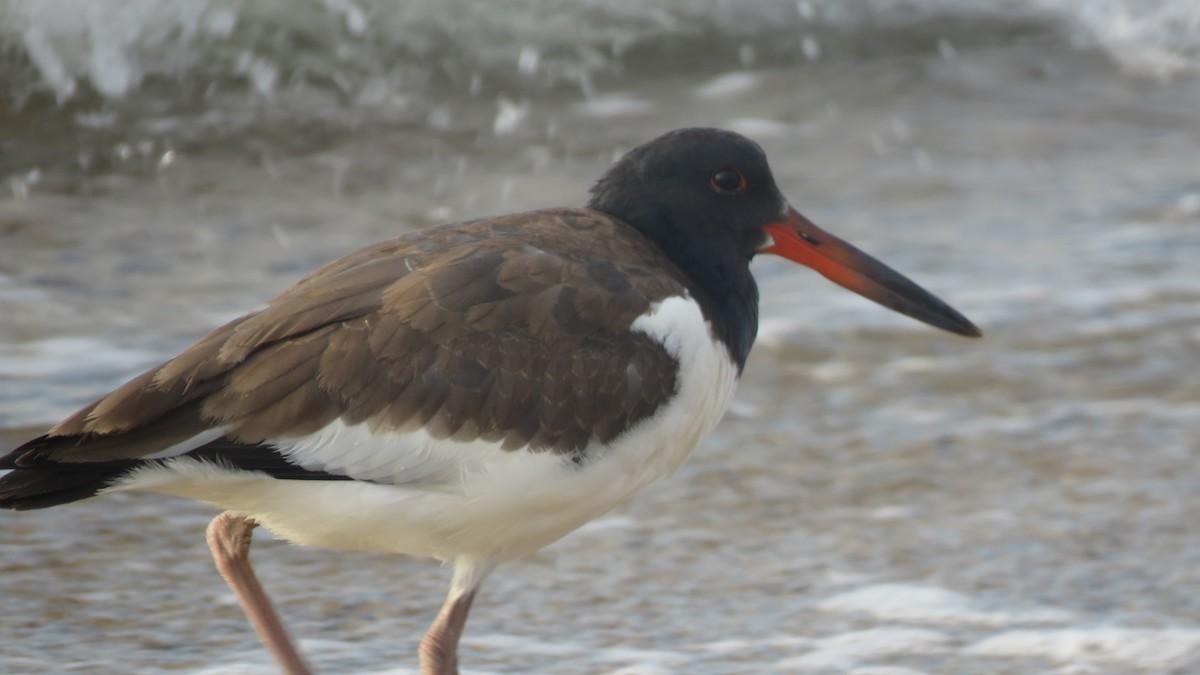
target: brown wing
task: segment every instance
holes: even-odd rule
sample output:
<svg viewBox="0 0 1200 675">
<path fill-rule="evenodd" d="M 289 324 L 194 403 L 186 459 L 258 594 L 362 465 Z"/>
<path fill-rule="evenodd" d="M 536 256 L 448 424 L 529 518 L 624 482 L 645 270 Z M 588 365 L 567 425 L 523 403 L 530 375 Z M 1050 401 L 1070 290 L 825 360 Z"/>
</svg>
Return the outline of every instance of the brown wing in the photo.
<svg viewBox="0 0 1200 675">
<path fill-rule="evenodd" d="M 212 428 L 226 427 L 226 441 L 244 446 L 312 433 L 335 419 L 397 432 L 423 426 L 436 438 L 497 441 L 504 447 L 579 454 L 591 440 L 608 441 L 651 413 L 675 392 L 677 364 L 660 344 L 627 328 L 657 300 L 684 292 L 681 274 L 627 225 L 602 214 L 580 210 L 554 210 L 443 226 L 391 239 L 335 261 L 272 301 L 266 308 L 223 325 L 177 357 L 135 379 L 0 460 L 0 466 L 33 468 L 68 463 L 120 462 L 145 458 Z"/>
</svg>

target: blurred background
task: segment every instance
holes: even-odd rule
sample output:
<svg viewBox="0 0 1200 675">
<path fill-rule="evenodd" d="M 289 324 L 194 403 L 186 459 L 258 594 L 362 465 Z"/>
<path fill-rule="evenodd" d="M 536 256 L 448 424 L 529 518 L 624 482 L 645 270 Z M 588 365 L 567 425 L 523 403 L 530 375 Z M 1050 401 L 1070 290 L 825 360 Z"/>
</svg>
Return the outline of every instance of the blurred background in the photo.
<svg viewBox="0 0 1200 675">
<path fill-rule="evenodd" d="M 0 0 L 0 439 L 10 448 L 335 257 L 395 233 L 445 220 L 585 202 L 587 186 L 620 153 L 671 128 L 701 124 L 740 130 L 765 146 L 783 192 L 810 218 L 902 270 L 970 316 L 987 334 L 982 342 L 950 337 L 881 309 L 781 260 L 757 260 L 764 325 L 732 412 L 680 474 L 526 561 L 500 569 L 485 586 L 460 651 L 468 672 L 673 673 L 1190 673 L 1200 669 L 1200 74 L 1200 5 L 1193 0 L 573 0 L 562 2 L 464 0 Z M 269 673 L 274 670 L 212 566 L 203 540 L 206 506 L 150 495 L 121 495 L 47 511 L 0 514 L 0 672 Z M 267 587 L 320 672 L 403 673 L 415 668 L 415 646 L 441 601 L 450 574 L 427 560 L 292 548 L 260 534 L 254 557 Z"/>
</svg>

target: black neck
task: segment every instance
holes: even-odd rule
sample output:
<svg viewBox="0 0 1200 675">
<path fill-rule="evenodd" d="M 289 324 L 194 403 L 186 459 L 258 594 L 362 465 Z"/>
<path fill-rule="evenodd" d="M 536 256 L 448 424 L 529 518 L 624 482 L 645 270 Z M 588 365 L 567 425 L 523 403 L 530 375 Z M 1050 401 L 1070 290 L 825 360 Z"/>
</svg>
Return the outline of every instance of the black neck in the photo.
<svg viewBox="0 0 1200 675">
<path fill-rule="evenodd" d="M 659 247 L 660 251 L 686 275 L 689 292 L 699 304 L 717 339 L 726 346 L 740 373 L 756 336 L 758 323 L 758 289 L 749 269 L 750 260 L 764 242 L 761 228 L 737 226 L 729 214 L 702 212 L 679 206 L 680 196 L 661 190 L 649 189 L 643 180 L 635 150 L 609 171 L 593 188 L 588 207 L 614 216 L 628 223 Z"/>
<path fill-rule="evenodd" d="M 756 336 L 758 327 L 758 288 L 748 268 L 748 261 L 729 256 L 720 258 L 720 263 L 699 267 L 694 261 L 674 260 L 688 276 L 690 291 L 699 304 L 705 317 L 711 325 L 716 338 L 725 344 L 740 374 L 744 366 Z"/>
<path fill-rule="evenodd" d="M 672 223 L 668 213 L 657 213 L 653 217 L 633 218 L 617 214 L 657 245 L 662 253 L 684 273 L 689 292 L 699 305 L 714 334 L 727 348 L 740 373 L 745 363 L 756 336 L 758 325 L 758 288 L 749 268 L 749 261 L 756 246 L 748 242 L 726 241 L 721 236 L 688 235 L 688 228 Z"/>
</svg>

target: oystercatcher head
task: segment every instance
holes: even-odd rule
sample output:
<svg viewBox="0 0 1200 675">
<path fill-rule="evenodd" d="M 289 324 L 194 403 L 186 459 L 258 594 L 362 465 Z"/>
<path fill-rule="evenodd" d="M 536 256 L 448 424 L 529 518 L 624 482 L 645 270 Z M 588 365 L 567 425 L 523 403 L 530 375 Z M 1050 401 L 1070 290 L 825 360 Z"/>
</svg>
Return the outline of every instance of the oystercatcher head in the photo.
<svg viewBox="0 0 1200 675">
<path fill-rule="evenodd" d="M 247 557 L 252 529 L 259 524 L 296 543 L 431 556 L 454 564 L 451 592 L 419 649 L 423 673 L 456 672 L 456 645 L 477 587 L 497 563 L 530 553 L 604 513 L 641 487 L 678 467 L 721 418 L 756 333 L 758 292 L 748 265 L 757 253 L 774 253 L 812 267 L 835 282 L 897 311 L 963 336 L 980 334 L 968 320 L 909 280 L 806 220 L 781 196 L 760 146 L 735 133 L 687 128 L 664 135 L 626 154 L 596 183 L 587 209 L 555 209 L 449 224 L 402 235 L 336 260 L 254 312 L 218 328 L 178 356 L 132 380 L 1 459 L 0 506 L 15 509 L 42 508 L 121 490 L 147 490 L 205 501 L 224 509 L 207 532 L 214 558 L 262 639 L 288 673 L 308 672 L 251 570 Z"/>
<path fill-rule="evenodd" d="M 744 363 L 756 334 L 758 293 L 747 263 L 760 252 L 773 253 L 813 268 L 834 282 L 894 310 L 953 333 L 974 337 L 981 335 L 977 327 L 951 307 L 879 261 L 821 229 L 794 209 L 778 188 L 760 145 L 738 134 L 722 130 L 689 128 L 670 132 L 629 152 L 595 184 L 588 207 L 626 220 L 662 248 L 665 255 L 687 272 L 702 306 L 739 363 Z"/>
</svg>

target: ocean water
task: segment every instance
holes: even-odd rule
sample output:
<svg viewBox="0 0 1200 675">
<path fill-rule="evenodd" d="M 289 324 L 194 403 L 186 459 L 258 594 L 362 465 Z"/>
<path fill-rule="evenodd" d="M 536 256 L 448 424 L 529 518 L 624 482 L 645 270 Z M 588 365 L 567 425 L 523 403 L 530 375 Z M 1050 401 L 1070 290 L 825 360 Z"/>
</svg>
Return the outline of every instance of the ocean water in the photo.
<svg viewBox="0 0 1200 675">
<path fill-rule="evenodd" d="M 987 333 L 981 342 L 945 336 L 833 287 L 815 274 L 774 258 L 754 263 L 763 293 L 762 328 L 732 411 L 680 473 L 527 560 L 499 569 L 483 588 L 460 649 L 465 672 L 975 674 L 1193 673 L 1200 669 L 1200 376 L 1200 5 L 1191 0 L 918 0 L 561 2 L 481 2 L 0 0 L 0 435 L 7 449 L 190 343 L 213 325 L 253 308 L 329 259 L 397 232 L 457 218 L 584 202 L 587 186 L 619 153 L 672 127 L 707 124 L 740 130 L 765 146 L 782 190 L 811 219 L 900 269 L 968 315 Z M 274 671 L 209 560 L 202 536 L 209 508 L 151 495 L 120 495 L 48 511 L 0 514 L 0 672 L 265 673 Z M 449 571 L 423 560 L 295 548 L 260 536 L 253 555 L 264 582 L 319 672 L 414 673 L 416 644 L 446 593 Z"/>
</svg>

